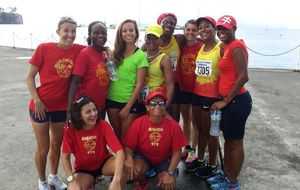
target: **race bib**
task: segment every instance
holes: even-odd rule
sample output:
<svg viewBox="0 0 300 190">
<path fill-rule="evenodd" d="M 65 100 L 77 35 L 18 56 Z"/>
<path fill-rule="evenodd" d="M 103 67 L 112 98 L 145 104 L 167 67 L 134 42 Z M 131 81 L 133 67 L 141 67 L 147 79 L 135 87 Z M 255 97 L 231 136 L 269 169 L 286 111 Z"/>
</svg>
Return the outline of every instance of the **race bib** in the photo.
<svg viewBox="0 0 300 190">
<path fill-rule="evenodd" d="M 177 67 L 177 59 L 175 58 L 170 58 L 173 69 L 175 71 Z"/>
<path fill-rule="evenodd" d="M 141 103 L 145 104 L 145 100 L 149 93 L 149 88 L 148 87 L 144 85 L 142 90 L 141 91 L 138 99 L 140 103 Z"/>
<path fill-rule="evenodd" d="M 173 67 L 174 72 L 177 68 L 177 52 L 176 51 L 172 51 L 170 54 L 170 58 L 172 66 L 173 66 Z"/>
<path fill-rule="evenodd" d="M 196 63 L 195 74 L 201 76 L 211 76 L 212 72 L 212 61 L 206 60 L 196 60 Z"/>
</svg>

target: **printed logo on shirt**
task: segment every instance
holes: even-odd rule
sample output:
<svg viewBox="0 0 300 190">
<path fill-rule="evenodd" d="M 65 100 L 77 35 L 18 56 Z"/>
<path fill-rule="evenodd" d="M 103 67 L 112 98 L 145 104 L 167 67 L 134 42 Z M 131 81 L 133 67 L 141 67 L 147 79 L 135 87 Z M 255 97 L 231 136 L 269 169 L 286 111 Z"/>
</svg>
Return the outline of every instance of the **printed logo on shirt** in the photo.
<svg viewBox="0 0 300 190">
<path fill-rule="evenodd" d="M 155 131 L 156 132 L 151 132 L 149 136 L 151 142 L 151 146 L 159 146 L 159 142 L 161 138 L 161 134 L 160 133 Z"/>
<path fill-rule="evenodd" d="M 87 137 L 82 137 L 81 140 L 84 141 L 84 148 L 86 149 L 86 153 L 89 154 L 94 154 L 96 153 L 95 150 L 97 144 L 96 141 L 97 137 L 95 136 L 85 136 Z"/>
<path fill-rule="evenodd" d="M 67 78 L 70 77 L 71 73 L 72 73 L 73 65 L 74 65 L 73 60 L 65 58 L 64 58 L 57 60 L 57 61 L 54 66 L 54 68 L 55 68 L 58 75 L 63 78 Z"/>
<path fill-rule="evenodd" d="M 181 65 L 182 70 L 184 74 L 189 75 L 194 75 L 195 65 L 195 58 L 196 58 L 195 54 L 185 54 L 184 56 L 183 54 Z"/>
<path fill-rule="evenodd" d="M 102 86 L 106 86 L 109 82 L 109 76 L 107 71 L 105 65 L 100 63 L 100 64 L 97 65 L 96 74 L 97 79 L 98 77 L 99 85 Z"/>
</svg>

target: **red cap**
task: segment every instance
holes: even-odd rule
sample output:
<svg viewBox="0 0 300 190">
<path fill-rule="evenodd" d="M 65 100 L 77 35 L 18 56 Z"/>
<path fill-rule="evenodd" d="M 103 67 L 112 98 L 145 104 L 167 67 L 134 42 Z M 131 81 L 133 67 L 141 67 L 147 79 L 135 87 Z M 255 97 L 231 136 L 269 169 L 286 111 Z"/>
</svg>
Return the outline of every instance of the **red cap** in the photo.
<svg viewBox="0 0 300 190">
<path fill-rule="evenodd" d="M 171 13 L 163 13 L 158 17 L 157 22 L 157 24 L 161 24 L 161 22 L 164 18 L 168 16 L 172 16 L 175 20 L 175 24 L 177 24 L 177 18 L 175 14 Z"/>
<path fill-rule="evenodd" d="M 211 18 L 213 17 L 206 16 L 204 17 L 199 17 L 197 20 L 197 25 L 199 25 L 202 20 L 206 20 L 212 24 L 213 28 L 216 26 L 216 22 L 215 19 Z"/>
<path fill-rule="evenodd" d="M 152 92 L 146 97 L 145 102 L 147 105 L 149 101 L 155 97 L 159 96 L 160 97 L 164 99 L 166 102 L 167 100 L 167 98 L 163 92 L 159 91 L 156 91 Z"/>
<path fill-rule="evenodd" d="M 233 28 L 233 27 L 237 27 L 237 23 L 234 17 L 233 17 L 229 15 L 225 15 L 221 17 L 220 17 L 217 22 L 216 27 L 221 26 L 222 26 L 229 30 Z"/>
</svg>

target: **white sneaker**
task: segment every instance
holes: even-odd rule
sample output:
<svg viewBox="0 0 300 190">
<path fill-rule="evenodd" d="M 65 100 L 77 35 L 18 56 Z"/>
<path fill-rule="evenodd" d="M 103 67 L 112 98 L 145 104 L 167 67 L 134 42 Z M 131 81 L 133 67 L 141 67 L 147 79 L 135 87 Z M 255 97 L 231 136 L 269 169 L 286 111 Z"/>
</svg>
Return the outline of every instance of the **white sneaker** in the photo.
<svg viewBox="0 0 300 190">
<path fill-rule="evenodd" d="M 50 189 L 49 185 L 47 181 L 41 182 L 39 179 L 38 186 L 38 190 L 51 190 L 51 187 Z"/>
<path fill-rule="evenodd" d="M 58 179 L 60 178 L 56 175 L 52 177 L 51 176 L 50 174 L 48 177 L 48 181 L 49 185 L 55 187 L 56 189 L 57 190 L 63 190 L 67 189 L 67 185 L 62 181 L 60 180 L 62 179 Z"/>
</svg>

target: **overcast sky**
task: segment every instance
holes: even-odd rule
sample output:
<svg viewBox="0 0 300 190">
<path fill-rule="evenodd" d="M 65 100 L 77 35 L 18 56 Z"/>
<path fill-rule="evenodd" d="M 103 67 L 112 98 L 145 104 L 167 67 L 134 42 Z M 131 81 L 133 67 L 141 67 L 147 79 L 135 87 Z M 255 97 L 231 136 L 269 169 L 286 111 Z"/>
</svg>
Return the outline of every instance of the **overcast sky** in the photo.
<svg viewBox="0 0 300 190">
<path fill-rule="evenodd" d="M 237 19 L 238 25 L 249 26 L 256 25 L 270 28 L 275 27 L 281 27 L 296 28 L 300 29 L 300 13 L 298 4 L 298 0 L 284 0 L 286 1 L 263 0 L 176 0 L 89 0 L 79 1 L 75 0 L 0 0 L 0 7 L 5 9 L 9 6 L 17 7 L 17 12 L 23 15 L 23 20 L 25 24 L 56 24 L 60 17 L 66 15 L 74 17 L 80 23 L 87 24 L 95 20 L 102 20 L 109 24 L 116 24 L 125 19 L 129 18 L 137 20 L 142 24 L 146 24 L 155 23 L 158 16 L 163 12 L 170 12 L 175 13 L 178 17 L 178 23 L 182 25 L 189 19 L 209 15 L 216 19 L 225 14 L 229 14 L 233 16 Z"/>
</svg>

